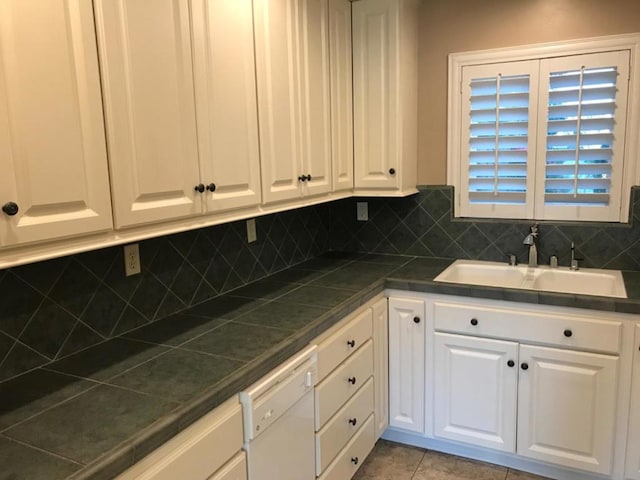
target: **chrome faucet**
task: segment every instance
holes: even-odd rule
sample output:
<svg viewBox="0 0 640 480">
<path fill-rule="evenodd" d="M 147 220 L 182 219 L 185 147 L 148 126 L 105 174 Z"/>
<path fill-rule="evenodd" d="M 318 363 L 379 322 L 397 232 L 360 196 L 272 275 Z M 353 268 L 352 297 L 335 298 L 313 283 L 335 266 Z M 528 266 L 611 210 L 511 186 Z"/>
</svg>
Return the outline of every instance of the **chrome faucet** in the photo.
<svg viewBox="0 0 640 480">
<path fill-rule="evenodd" d="M 536 243 L 536 239 L 538 235 L 538 225 L 537 223 L 530 226 L 530 233 L 524 238 L 523 244 L 529 246 L 529 254 L 528 267 L 538 267 L 538 256 Z"/>
</svg>

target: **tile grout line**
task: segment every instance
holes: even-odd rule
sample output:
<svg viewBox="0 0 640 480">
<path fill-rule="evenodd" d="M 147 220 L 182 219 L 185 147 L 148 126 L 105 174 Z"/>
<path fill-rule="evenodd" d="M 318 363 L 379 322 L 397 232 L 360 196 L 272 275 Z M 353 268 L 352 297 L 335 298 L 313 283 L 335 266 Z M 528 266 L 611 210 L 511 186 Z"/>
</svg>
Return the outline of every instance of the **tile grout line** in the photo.
<svg viewBox="0 0 640 480">
<path fill-rule="evenodd" d="M 83 463 L 55 452 L 50 451 L 37 446 L 23 440 L 17 439 L 10 436 L 4 434 L 0 434 L 0 437 L 4 438 L 8 440 L 19 444 L 36 450 L 41 452 L 58 458 L 74 464 L 80 467 L 84 467 L 86 465 Z"/>
</svg>

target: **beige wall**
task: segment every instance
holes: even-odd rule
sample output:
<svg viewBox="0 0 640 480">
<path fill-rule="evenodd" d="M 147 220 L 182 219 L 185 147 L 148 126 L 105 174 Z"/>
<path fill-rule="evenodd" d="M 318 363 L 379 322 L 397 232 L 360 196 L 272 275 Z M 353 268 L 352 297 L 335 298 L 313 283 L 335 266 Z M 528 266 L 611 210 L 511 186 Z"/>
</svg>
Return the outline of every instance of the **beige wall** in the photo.
<svg viewBox="0 0 640 480">
<path fill-rule="evenodd" d="M 615 34 L 640 32 L 640 0 L 422 0 L 420 15 L 419 116 L 419 149 L 418 178 L 419 184 L 446 184 L 447 55 L 451 53 Z"/>
</svg>

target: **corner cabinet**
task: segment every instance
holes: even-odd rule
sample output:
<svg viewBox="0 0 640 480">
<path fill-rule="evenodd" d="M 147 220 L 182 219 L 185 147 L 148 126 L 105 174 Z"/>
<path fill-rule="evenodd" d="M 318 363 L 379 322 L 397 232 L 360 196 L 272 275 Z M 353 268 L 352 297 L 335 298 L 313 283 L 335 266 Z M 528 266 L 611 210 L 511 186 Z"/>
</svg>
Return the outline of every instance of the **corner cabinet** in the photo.
<svg viewBox="0 0 640 480">
<path fill-rule="evenodd" d="M 0 186 L 2 211 L 0 215 L 0 247 L 17 245 L 108 230 L 112 227 L 109 186 L 98 61 L 93 13 L 90 2 L 79 0 L 40 2 L 36 5 L 22 0 L 7 0 L 0 3 L 0 167 L 2 171 Z"/>
<path fill-rule="evenodd" d="M 108 137 L 115 222 L 118 228 L 196 215 L 206 212 L 260 204 L 259 166 L 252 29 L 252 0 L 163 0 L 150 4 L 143 0 L 96 0 L 95 9 L 103 79 L 105 114 Z"/>
<path fill-rule="evenodd" d="M 636 480 L 640 480 L 640 323 L 635 325 L 635 336 L 633 360 L 631 388 L 631 401 L 629 425 L 629 431 L 627 443 L 625 478 Z"/>
<path fill-rule="evenodd" d="M 353 66 L 355 194 L 360 195 L 407 195 L 416 192 L 417 176 L 417 137 L 418 3 L 414 0 L 359 0 L 352 3 L 353 21 Z"/>
<path fill-rule="evenodd" d="M 294 199 L 304 196 L 324 194 L 331 192 L 331 110 L 329 56 L 328 0 L 254 0 L 256 60 L 263 196 L 265 204 Z"/>
</svg>

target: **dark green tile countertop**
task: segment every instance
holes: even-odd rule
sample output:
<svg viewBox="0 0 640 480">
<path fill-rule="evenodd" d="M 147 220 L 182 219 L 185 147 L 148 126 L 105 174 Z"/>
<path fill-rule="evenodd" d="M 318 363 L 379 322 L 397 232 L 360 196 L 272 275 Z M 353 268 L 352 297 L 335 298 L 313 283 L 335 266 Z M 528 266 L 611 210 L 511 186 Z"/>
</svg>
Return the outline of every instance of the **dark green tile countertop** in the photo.
<svg viewBox="0 0 640 480">
<path fill-rule="evenodd" d="M 347 254 L 336 253 L 314 259 L 103 343 L 0 384 L 0 479 L 111 479 L 228 398 L 247 387 L 306 345 L 319 334 L 386 288 L 633 313 L 640 313 L 640 272 L 623 272 L 629 299 L 618 299 L 441 283 L 432 281 L 453 260 L 402 256 Z"/>
</svg>

